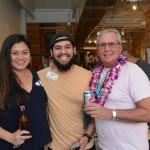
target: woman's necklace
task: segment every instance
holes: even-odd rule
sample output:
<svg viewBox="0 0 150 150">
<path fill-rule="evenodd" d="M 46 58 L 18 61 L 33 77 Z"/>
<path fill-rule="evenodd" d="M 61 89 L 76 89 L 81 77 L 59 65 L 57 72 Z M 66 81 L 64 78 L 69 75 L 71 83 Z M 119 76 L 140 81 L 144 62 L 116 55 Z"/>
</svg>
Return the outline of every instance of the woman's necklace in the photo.
<svg viewBox="0 0 150 150">
<path fill-rule="evenodd" d="M 109 94 L 111 93 L 112 87 L 114 83 L 114 81 L 118 79 L 121 68 L 121 66 L 122 66 L 126 63 L 126 59 L 125 55 L 120 55 L 118 58 L 117 62 L 116 63 L 109 71 L 107 76 L 105 80 L 101 86 L 97 86 L 99 85 L 99 79 L 100 79 L 103 68 L 104 67 L 103 64 L 99 64 L 92 73 L 92 75 L 91 80 L 89 84 L 91 92 L 92 91 L 93 91 L 96 99 L 96 103 L 98 103 L 102 105 L 102 107 L 105 103 L 107 99 Z M 98 92 L 99 91 L 101 92 Z"/>
</svg>

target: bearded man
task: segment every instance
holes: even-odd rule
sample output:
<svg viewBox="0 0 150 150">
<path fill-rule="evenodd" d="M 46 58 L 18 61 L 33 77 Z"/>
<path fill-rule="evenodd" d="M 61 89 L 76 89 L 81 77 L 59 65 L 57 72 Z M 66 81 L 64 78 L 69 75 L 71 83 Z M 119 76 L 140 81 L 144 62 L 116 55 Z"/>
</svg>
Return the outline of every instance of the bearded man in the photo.
<svg viewBox="0 0 150 150">
<path fill-rule="evenodd" d="M 91 72 L 85 69 L 74 64 L 74 62 L 76 51 L 76 44 L 73 38 L 70 34 L 64 33 L 58 33 L 52 37 L 50 47 L 51 56 L 53 57 L 53 63 L 49 67 L 42 70 L 38 72 L 40 78 L 47 94 L 49 102 L 49 112 L 51 129 L 53 141 L 48 145 L 49 149 L 56 150 L 69 150 L 74 142 L 78 142 L 76 146 L 81 150 L 94 150 L 94 140 L 93 136 L 95 127 L 94 121 L 91 121 L 85 130 L 83 127 L 83 92 L 89 90 L 89 86 L 88 86 L 91 76 Z"/>
</svg>

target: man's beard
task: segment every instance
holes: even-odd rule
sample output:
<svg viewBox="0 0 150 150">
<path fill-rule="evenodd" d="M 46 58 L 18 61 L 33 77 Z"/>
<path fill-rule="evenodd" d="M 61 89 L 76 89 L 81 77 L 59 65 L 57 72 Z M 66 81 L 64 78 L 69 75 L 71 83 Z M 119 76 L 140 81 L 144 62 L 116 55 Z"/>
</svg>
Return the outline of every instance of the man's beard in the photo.
<svg viewBox="0 0 150 150">
<path fill-rule="evenodd" d="M 73 55 L 70 61 L 66 64 L 62 64 L 59 62 L 53 57 L 54 64 L 57 66 L 58 70 L 62 71 L 66 71 L 70 70 L 71 66 L 74 64 L 75 60 L 75 55 Z"/>
</svg>

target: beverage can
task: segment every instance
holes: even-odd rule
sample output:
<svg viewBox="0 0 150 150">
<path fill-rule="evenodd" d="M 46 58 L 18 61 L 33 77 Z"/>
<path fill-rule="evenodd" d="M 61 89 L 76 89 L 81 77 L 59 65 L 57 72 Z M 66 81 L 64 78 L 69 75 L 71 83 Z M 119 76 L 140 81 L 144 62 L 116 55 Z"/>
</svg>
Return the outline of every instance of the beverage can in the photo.
<svg viewBox="0 0 150 150">
<path fill-rule="evenodd" d="M 93 92 L 91 91 L 85 91 L 84 94 L 84 103 L 85 105 L 89 103 L 94 103 L 95 101 L 95 97 Z"/>
</svg>

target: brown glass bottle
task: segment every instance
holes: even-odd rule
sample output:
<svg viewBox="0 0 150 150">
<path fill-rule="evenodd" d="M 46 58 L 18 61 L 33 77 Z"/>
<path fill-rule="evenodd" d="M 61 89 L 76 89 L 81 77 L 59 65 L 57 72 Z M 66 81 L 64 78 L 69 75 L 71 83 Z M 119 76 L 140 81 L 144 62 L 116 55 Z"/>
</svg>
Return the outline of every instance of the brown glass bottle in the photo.
<svg viewBox="0 0 150 150">
<path fill-rule="evenodd" d="M 20 106 L 20 111 L 19 124 L 21 130 L 28 130 L 29 132 L 29 120 L 25 113 L 25 106 L 23 105 Z"/>
</svg>

